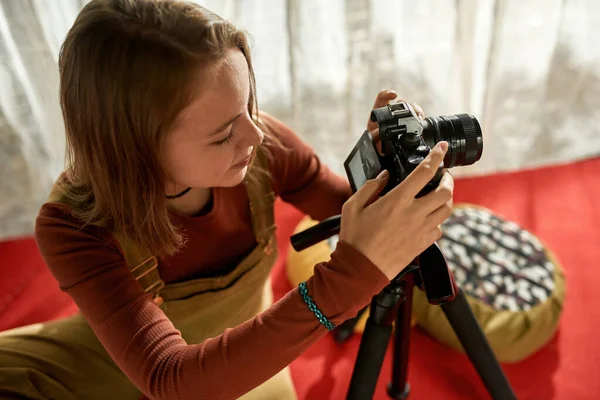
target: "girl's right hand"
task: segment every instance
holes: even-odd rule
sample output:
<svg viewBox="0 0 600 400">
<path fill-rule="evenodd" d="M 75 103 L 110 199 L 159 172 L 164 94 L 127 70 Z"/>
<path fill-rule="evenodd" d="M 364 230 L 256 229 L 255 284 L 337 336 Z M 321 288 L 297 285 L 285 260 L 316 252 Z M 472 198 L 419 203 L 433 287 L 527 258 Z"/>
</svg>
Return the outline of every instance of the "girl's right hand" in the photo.
<svg viewBox="0 0 600 400">
<path fill-rule="evenodd" d="M 390 174 L 385 170 L 376 178 L 366 182 L 343 206 L 340 230 L 340 240 L 352 245 L 372 262 L 391 280 L 420 254 L 442 236 L 441 224 L 451 215 L 454 183 L 452 176 L 446 172 L 435 190 L 420 198 L 414 198 L 434 176 L 447 151 L 448 146 L 447 142 L 439 142 L 430 153 L 408 177 L 384 196 L 377 198 L 386 185 Z"/>
</svg>

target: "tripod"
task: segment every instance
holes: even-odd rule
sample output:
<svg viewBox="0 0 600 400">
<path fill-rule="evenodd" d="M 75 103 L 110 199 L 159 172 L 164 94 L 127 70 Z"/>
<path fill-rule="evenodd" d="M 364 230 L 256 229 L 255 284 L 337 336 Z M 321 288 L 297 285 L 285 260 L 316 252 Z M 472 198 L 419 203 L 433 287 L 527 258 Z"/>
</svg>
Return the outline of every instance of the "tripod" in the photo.
<svg viewBox="0 0 600 400">
<path fill-rule="evenodd" d="M 393 399 L 406 399 L 410 393 L 410 386 L 407 382 L 413 289 L 415 285 L 426 292 L 429 303 L 440 305 L 472 363 L 491 396 L 495 400 L 512 400 L 516 397 L 468 303 L 464 294 L 455 284 L 442 251 L 437 244 L 433 244 L 407 266 L 377 295 L 373 297 L 370 306 L 370 312 L 361 341 L 347 396 L 347 400 L 363 400 L 372 398 L 392 331 L 394 321 L 396 322 L 392 366 L 392 381 L 388 386 L 388 395 Z M 330 218 L 311 228 L 292 236 L 292 245 L 298 251 L 327 238 L 339 232 L 340 215 Z M 354 318 L 346 321 L 334 331 L 337 341 L 345 341 L 350 335 L 363 310 Z"/>
</svg>

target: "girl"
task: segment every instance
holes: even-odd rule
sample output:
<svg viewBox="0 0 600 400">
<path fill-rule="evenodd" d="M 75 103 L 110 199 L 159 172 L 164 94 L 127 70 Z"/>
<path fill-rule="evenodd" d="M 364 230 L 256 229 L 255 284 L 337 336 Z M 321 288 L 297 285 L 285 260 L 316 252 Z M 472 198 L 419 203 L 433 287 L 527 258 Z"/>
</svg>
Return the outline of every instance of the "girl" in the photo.
<svg viewBox="0 0 600 400">
<path fill-rule="evenodd" d="M 213 399 L 228 398 L 291 399 L 295 396 L 286 366 L 338 323 L 352 317 L 406 265 L 441 235 L 439 225 L 450 215 L 453 181 L 447 173 L 437 190 L 417 200 L 415 196 L 432 177 L 448 146 L 440 143 L 429 156 L 401 185 L 375 202 L 388 177 L 384 172 L 351 197 L 348 184 L 321 165 L 314 152 L 281 122 L 257 111 L 252 65 L 246 38 L 237 28 L 197 5 L 173 1 L 143 0 L 91 0 L 79 14 L 62 47 L 60 57 L 60 97 L 68 142 L 68 164 L 36 220 L 36 239 L 41 253 L 61 288 L 73 298 L 82 313 L 66 319 L 13 330 L 0 335 L 0 394 L 5 398 L 54 399 L 138 399 L 142 393 L 153 399 Z M 273 305 L 268 277 L 275 258 L 273 204 L 276 195 L 318 220 L 342 212 L 340 241 L 329 262 L 315 266 L 314 276 Z M 396 94 L 382 91 L 375 106 L 386 105 Z M 368 230 L 376 220 L 378 230 Z"/>
</svg>

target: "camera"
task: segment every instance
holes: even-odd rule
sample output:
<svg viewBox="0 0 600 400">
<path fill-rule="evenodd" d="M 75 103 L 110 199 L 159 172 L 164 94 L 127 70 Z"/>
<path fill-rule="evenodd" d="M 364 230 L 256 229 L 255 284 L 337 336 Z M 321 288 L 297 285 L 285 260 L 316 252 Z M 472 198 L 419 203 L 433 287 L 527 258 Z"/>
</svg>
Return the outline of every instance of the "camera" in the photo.
<svg viewBox="0 0 600 400">
<path fill-rule="evenodd" d="M 481 158 L 483 148 L 482 131 L 476 118 L 469 114 L 457 114 L 448 116 L 430 117 L 421 121 L 407 102 L 399 102 L 372 110 L 370 119 L 378 124 L 381 150 L 378 149 L 370 132 L 365 131 L 344 162 L 344 168 L 354 193 L 368 180 L 375 178 L 384 168 L 389 171 L 390 177 L 386 186 L 379 195 L 384 195 L 404 180 L 424 159 L 438 141 L 447 141 L 449 145 L 448 150 L 442 163 L 438 167 L 435 177 L 418 193 L 417 197 L 423 196 L 437 187 L 442 176 L 444 168 L 448 168 L 473 164 Z M 339 233 L 340 228 L 341 214 L 324 220 L 314 226 L 292 236 L 291 240 L 294 250 L 300 251 Z M 435 290 L 436 295 L 428 293 L 429 299 L 445 299 L 448 293 L 453 292 L 452 288 L 446 285 Z M 430 268 L 420 269 L 424 279 L 436 277 L 430 273 Z M 444 281 L 439 276 L 429 287 L 436 287 L 434 283 Z M 432 259 L 427 262 L 433 265 L 440 264 L 438 260 Z M 431 257 L 435 258 L 437 253 L 433 250 Z M 423 257 L 428 258 L 429 252 L 424 252 Z"/>
<path fill-rule="evenodd" d="M 422 121 L 416 116 L 413 109 L 405 101 L 372 110 L 370 119 L 378 124 L 381 147 L 381 154 L 378 150 L 369 131 L 365 131 L 345 161 L 344 166 L 353 191 L 356 192 L 367 180 L 375 178 L 383 169 L 387 169 L 390 176 L 388 183 L 380 195 L 384 195 L 404 180 L 424 159 L 439 141 L 447 141 L 449 146 L 444 159 L 437 168 L 436 174 L 415 197 L 420 197 L 435 189 L 442 177 L 444 168 L 448 168 L 473 164 L 481 158 L 483 147 L 482 132 L 477 119 L 469 114 L 461 114 L 427 118 Z M 421 282 L 430 303 L 440 304 L 454 299 L 456 290 L 442 253 L 435 247 L 431 247 L 421 254 L 417 262 L 422 264 L 419 273 Z"/>
<path fill-rule="evenodd" d="M 378 124 L 381 144 L 381 154 L 377 148 L 369 131 L 365 131 L 345 161 L 344 167 L 353 191 L 356 192 L 367 180 L 375 178 L 383 169 L 387 169 L 390 175 L 389 182 L 381 194 L 383 195 L 400 183 L 419 165 L 438 141 L 447 141 L 449 146 L 446 155 L 435 176 L 422 190 L 417 197 L 424 195 L 436 188 L 442 176 L 442 169 L 470 165 L 481 159 L 483 148 L 482 131 L 476 118 L 469 114 L 457 114 L 448 116 L 430 117 L 420 120 L 407 102 L 399 102 L 372 110 L 370 119 Z"/>
</svg>

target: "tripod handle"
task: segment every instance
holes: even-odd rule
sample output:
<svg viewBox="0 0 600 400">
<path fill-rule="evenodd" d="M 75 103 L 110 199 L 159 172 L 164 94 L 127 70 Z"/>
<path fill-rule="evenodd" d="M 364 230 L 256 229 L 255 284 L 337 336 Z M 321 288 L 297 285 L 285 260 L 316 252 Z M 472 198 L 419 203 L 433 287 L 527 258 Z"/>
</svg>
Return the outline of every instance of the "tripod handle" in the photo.
<svg viewBox="0 0 600 400">
<path fill-rule="evenodd" d="M 326 219 L 314 226 L 296 234 L 291 237 L 291 244 L 296 251 L 300 251 L 305 249 L 340 232 L 341 215 L 337 215 Z"/>
</svg>

